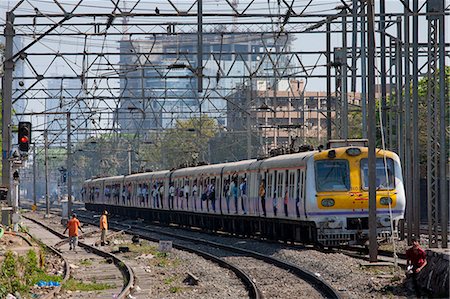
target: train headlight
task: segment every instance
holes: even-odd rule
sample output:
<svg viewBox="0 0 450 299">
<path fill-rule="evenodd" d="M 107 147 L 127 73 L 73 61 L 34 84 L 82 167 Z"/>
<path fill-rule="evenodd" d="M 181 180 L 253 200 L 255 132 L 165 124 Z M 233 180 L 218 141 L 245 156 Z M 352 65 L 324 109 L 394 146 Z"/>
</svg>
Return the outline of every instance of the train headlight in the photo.
<svg viewBox="0 0 450 299">
<path fill-rule="evenodd" d="M 384 205 L 389 206 L 387 205 L 392 204 L 392 199 L 389 197 L 383 197 L 381 198 L 380 199 L 380 205 Z"/>
<path fill-rule="evenodd" d="M 324 200 L 323 198 L 321 202 L 322 206 L 327 207 L 331 207 L 335 205 L 335 203 L 334 199 L 330 198 L 325 198 Z"/>
<path fill-rule="evenodd" d="M 346 151 L 347 155 L 352 156 L 357 156 L 361 154 L 361 150 L 358 148 L 348 148 Z"/>
</svg>

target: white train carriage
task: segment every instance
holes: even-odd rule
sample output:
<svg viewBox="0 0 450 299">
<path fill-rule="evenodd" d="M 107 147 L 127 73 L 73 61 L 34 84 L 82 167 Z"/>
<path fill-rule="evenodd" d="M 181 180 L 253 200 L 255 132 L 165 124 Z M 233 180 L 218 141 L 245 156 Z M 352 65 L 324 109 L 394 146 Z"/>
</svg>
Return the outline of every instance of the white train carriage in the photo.
<svg viewBox="0 0 450 299">
<path fill-rule="evenodd" d="M 163 171 L 89 180 L 85 182 L 85 200 L 97 206 L 126 207 L 128 215 L 139 215 L 169 222 L 187 218 L 185 225 L 203 223 L 213 219 L 215 229 L 226 227 L 234 229 L 236 221 L 252 226 L 261 225 L 268 227 L 267 231 L 275 231 L 277 223 L 283 223 L 285 230 L 294 229 L 288 234 L 314 236 L 315 240 L 326 245 L 335 245 L 367 237 L 368 221 L 368 178 L 367 147 L 343 147 L 321 151 L 314 151 L 280 156 L 259 160 L 252 160 Z M 403 217 L 406 202 L 399 158 L 396 154 L 388 151 L 377 150 L 377 214 L 379 235 L 389 235 L 391 217 L 395 224 Z M 265 192 L 265 198 L 260 197 L 259 191 L 261 183 Z M 198 221 L 193 219 L 198 214 L 202 220 Z M 143 211 L 151 211 L 146 215 Z"/>
</svg>

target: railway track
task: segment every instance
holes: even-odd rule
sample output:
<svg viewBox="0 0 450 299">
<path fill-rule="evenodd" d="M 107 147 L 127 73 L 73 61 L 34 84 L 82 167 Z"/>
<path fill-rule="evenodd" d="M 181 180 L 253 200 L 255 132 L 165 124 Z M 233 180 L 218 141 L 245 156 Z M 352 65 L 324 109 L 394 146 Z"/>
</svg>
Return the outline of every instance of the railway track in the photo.
<svg viewBox="0 0 450 299">
<path fill-rule="evenodd" d="M 66 273 L 72 272 L 73 278 L 82 281 L 101 282 L 109 286 L 95 292 L 95 298 L 111 298 L 114 296 L 117 298 L 126 298 L 130 291 L 134 283 L 134 275 L 130 267 L 122 260 L 118 258 L 114 255 L 96 248 L 87 244 L 87 242 L 79 242 L 79 246 L 84 250 L 79 250 L 75 253 L 66 249 L 63 245 L 66 244 L 67 237 L 62 234 L 53 228 L 45 224 L 40 220 L 33 217 L 22 215 L 28 222 L 26 223 L 31 232 L 39 232 L 40 241 L 56 251 L 64 260 L 66 265 L 71 265 L 75 270 L 66 267 Z M 79 267 L 74 265 L 79 264 L 83 264 L 83 261 L 88 261 L 92 266 L 88 271 L 76 270 Z M 75 298 L 91 298 L 93 294 L 89 292 L 81 292 L 76 294 Z M 86 238 L 93 234 L 86 234 Z M 64 296 L 71 296 L 68 293 Z M 58 289 L 56 293 L 61 291 Z"/>
<path fill-rule="evenodd" d="M 295 294 L 303 294 L 301 298 L 340 298 L 340 294 L 320 278 L 309 272 L 302 269 L 298 266 L 255 251 L 199 238 L 191 237 L 154 228 L 144 227 L 140 224 L 127 224 L 111 221 L 109 225 L 115 228 L 151 241 L 158 242 L 162 237 L 172 239 L 175 248 L 194 252 L 203 256 L 206 258 L 215 260 L 238 269 L 241 274 L 235 273 L 239 276 L 252 282 L 252 288 L 245 282 L 248 290 L 250 298 L 272 298 L 276 297 L 283 298 L 288 298 Z M 92 222 L 92 215 L 88 212 L 78 212 L 79 218 L 84 222 Z"/>
</svg>

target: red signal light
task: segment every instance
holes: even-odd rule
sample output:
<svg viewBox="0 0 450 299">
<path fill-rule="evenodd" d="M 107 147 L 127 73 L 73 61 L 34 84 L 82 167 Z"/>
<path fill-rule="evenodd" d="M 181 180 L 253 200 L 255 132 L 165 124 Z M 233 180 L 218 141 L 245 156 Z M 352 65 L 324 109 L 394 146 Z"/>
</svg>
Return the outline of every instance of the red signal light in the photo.
<svg viewBox="0 0 450 299">
<path fill-rule="evenodd" d="M 29 141 L 27 137 L 26 136 L 22 136 L 20 140 L 21 143 L 27 143 Z"/>
</svg>

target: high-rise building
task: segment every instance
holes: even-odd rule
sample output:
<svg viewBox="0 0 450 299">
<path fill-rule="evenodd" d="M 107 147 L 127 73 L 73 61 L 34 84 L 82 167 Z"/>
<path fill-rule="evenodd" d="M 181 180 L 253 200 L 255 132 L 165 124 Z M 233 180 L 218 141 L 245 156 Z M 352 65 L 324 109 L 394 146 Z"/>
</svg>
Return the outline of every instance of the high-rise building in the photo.
<svg viewBox="0 0 450 299">
<path fill-rule="evenodd" d="M 230 36 L 225 38 L 217 34 L 203 36 L 203 50 L 202 73 L 207 78 L 203 79 L 203 93 L 199 95 L 197 88 L 197 36 L 175 35 L 153 37 L 147 40 L 121 40 L 120 45 L 120 63 L 121 67 L 120 80 L 121 91 L 119 108 L 117 114 L 119 125 L 126 132 L 136 132 L 150 130 L 158 130 L 171 127 L 175 124 L 175 119 L 186 119 L 197 116 L 201 113 L 206 113 L 217 120 L 219 124 L 226 125 L 227 117 L 227 97 L 235 92 L 236 87 L 250 80 L 251 76 L 263 72 L 266 77 L 271 77 L 275 71 L 276 67 L 285 68 L 291 62 L 281 59 L 275 60 L 277 65 L 261 66 L 261 62 L 270 63 L 267 52 L 273 52 L 274 57 L 278 51 L 290 51 L 290 43 L 285 42 L 286 37 L 280 37 L 275 43 L 272 38 L 263 38 L 259 35 L 248 35 Z M 267 82 L 268 86 L 274 82 Z"/>
<path fill-rule="evenodd" d="M 67 112 L 71 113 L 71 136 L 72 142 L 81 141 L 87 138 L 88 130 L 93 127 L 90 121 L 90 109 L 92 106 L 91 100 L 87 99 L 86 93 L 83 88 L 81 80 L 77 79 L 69 79 L 51 79 L 47 80 L 47 89 L 48 97 L 45 101 L 45 112 L 48 113 L 45 118 L 45 128 L 49 131 L 50 141 L 67 141 L 66 133 L 67 121 Z"/>
</svg>

